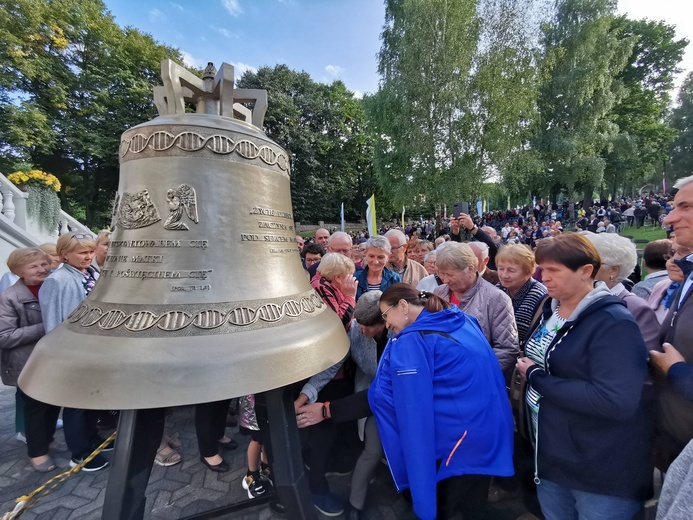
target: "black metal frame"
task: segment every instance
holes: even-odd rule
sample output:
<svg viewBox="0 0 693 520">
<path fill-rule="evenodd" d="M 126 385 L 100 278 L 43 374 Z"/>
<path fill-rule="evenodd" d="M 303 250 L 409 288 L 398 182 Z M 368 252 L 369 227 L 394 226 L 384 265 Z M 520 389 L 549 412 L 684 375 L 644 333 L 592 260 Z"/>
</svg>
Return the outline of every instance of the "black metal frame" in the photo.
<svg viewBox="0 0 693 520">
<path fill-rule="evenodd" d="M 146 500 L 145 492 L 156 454 L 164 432 L 165 409 L 121 410 L 114 454 L 101 519 L 110 520 L 143 520 Z M 284 506 L 287 516 L 292 520 L 315 520 L 316 514 L 309 492 L 307 478 L 304 472 L 292 398 L 289 387 L 284 387 L 256 395 L 256 408 L 259 418 L 266 414 L 271 443 L 271 460 L 276 495 Z M 273 495 L 256 499 L 246 500 L 187 517 L 183 520 L 205 520 L 264 504 L 272 499 Z"/>
</svg>

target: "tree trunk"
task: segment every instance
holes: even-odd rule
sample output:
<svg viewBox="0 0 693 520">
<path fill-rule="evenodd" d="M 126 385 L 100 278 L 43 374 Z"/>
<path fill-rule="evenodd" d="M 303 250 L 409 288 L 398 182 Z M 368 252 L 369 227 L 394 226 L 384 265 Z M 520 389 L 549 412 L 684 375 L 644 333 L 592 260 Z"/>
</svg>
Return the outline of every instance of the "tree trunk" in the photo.
<svg viewBox="0 0 693 520">
<path fill-rule="evenodd" d="M 592 184 L 588 184 L 584 189 L 583 200 L 583 208 L 586 210 L 593 205 L 593 196 L 594 188 Z"/>
</svg>

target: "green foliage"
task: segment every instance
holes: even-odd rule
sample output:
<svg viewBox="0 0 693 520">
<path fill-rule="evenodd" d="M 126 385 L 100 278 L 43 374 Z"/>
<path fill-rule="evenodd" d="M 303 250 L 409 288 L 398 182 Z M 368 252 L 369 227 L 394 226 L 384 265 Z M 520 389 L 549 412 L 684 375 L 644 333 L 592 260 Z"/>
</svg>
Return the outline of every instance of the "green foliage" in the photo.
<svg viewBox="0 0 693 520">
<path fill-rule="evenodd" d="M 246 72 L 238 82 L 239 88 L 255 88 L 268 90 L 269 105 L 264 124 L 265 133 L 289 152 L 292 164 L 291 187 L 295 219 L 301 222 L 338 221 L 341 203 L 345 203 L 345 216 L 349 221 L 365 218 L 365 202 L 375 191 L 380 215 L 380 198 L 375 185 L 371 163 L 373 139 L 367 128 L 362 102 L 338 80 L 329 85 L 314 82 L 307 73 L 293 71 L 283 64 L 272 68 L 264 67 L 255 72 Z"/>
<path fill-rule="evenodd" d="M 109 204 L 117 187 L 119 169 L 117 155 L 120 135 L 124 130 L 154 116 L 151 87 L 159 82 L 159 62 L 165 58 L 181 59 L 178 51 L 154 42 L 151 37 L 131 28 L 119 28 L 101 0 L 58 0 L 50 2 L 39 0 L 0 1 L 0 156 L 0 167 L 19 160 L 29 161 L 44 170 L 53 172 L 65 187 L 62 201 L 66 208 L 83 208 L 87 225 L 105 226 L 110 220 Z"/>
<path fill-rule="evenodd" d="M 671 171 L 673 175 L 671 177 L 675 179 L 693 174 L 693 72 L 690 72 L 682 84 L 679 94 L 678 100 L 679 104 L 672 112 L 671 119 L 671 125 L 680 133 L 672 146 L 671 165 Z"/>
<path fill-rule="evenodd" d="M 388 0 L 378 68 L 382 78 L 380 91 L 366 100 L 366 109 L 377 136 L 374 163 L 379 182 L 396 206 L 406 205 L 451 203 L 460 200 L 476 200 L 484 180 L 504 170 L 514 155 L 526 146 L 528 128 L 534 116 L 537 80 L 533 54 L 529 48 L 525 22 L 527 2 L 485 0 L 478 3 L 473 0 L 432 0 L 425 2 L 405 0 Z"/>
<path fill-rule="evenodd" d="M 28 194 L 26 201 L 28 215 L 42 224 L 46 230 L 54 231 L 58 229 L 60 225 L 60 217 L 61 207 L 60 200 L 55 192 L 51 188 L 32 185 L 28 185 L 24 188 Z"/>
<path fill-rule="evenodd" d="M 625 94 L 612 110 L 612 120 L 619 126 L 619 133 L 612 142 L 613 148 L 606 157 L 605 185 L 612 195 L 622 191 L 631 192 L 635 186 L 650 182 L 658 184 L 663 164 L 667 159 L 670 146 L 677 133 L 664 119 L 669 104 L 669 93 L 673 86 L 674 75 L 679 72 L 678 65 L 688 42 L 684 39 L 675 41 L 675 28 L 664 23 L 645 20 L 636 21 L 621 17 L 614 20 L 614 27 L 619 31 L 622 38 L 635 38 L 635 43 L 627 64 L 619 76 Z"/>
<path fill-rule="evenodd" d="M 554 193 L 563 188 L 570 192 L 576 189 L 584 191 L 585 203 L 591 203 L 593 189 L 601 185 L 605 167 L 604 155 L 609 149 L 619 128 L 608 115 L 623 94 L 621 85 L 614 79 L 625 68 L 636 39 L 622 37 L 613 27 L 615 3 L 608 0 L 560 0 L 555 17 L 545 28 L 543 42 L 544 47 L 543 68 L 549 73 L 549 80 L 542 86 L 540 99 L 541 125 L 534 142 L 551 171 L 549 190 Z"/>
</svg>

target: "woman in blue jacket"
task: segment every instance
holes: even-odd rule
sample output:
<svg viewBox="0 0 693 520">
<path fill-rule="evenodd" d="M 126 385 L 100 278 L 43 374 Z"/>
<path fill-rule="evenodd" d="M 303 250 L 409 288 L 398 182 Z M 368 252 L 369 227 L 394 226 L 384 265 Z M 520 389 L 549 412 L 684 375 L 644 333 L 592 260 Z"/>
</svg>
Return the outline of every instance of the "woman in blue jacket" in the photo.
<svg viewBox="0 0 693 520">
<path fill-rule="evenodd" d="M 383 447 L 397 488 L 411 490 L 415 512 L 418 517 L 429 520 L 453 517 L 455 509 L 461 509 L 466 520 L 486 517 L 486 504 L 491 476 L 512 476 L 513 423 L 505 385 L 498 361 L 476 320 L 431 293 L 417 291 L 408 284 L 398 283 L 385 290 L 380 301 L 380 309 L 388 327 L 396 333 L 386 347 L 368 394 L 369 403 L 376 420 Z"/>
<path fill-rule="evenodd" d="M 576 233 L 541 240 L 534 253 L 551 299 L 545 306 L 543 315 L 525 345 L 526 358 L 518 359 L 517 368 L 528 380 L 526 400 L 535 452 L 535 479 L 542 511 L 548 520 L 593 519 L 630 520 L 642 507 L 651 483 L 652 470 L 648 463 L 649 449 L 641 396 L 647 373 L 647 353 L 640 329 L 621 298 L 611 295 L 604 286 L 593 288 L 594 278 L 601 266 L 600 256 L 590 241 Z"/>
</svg>

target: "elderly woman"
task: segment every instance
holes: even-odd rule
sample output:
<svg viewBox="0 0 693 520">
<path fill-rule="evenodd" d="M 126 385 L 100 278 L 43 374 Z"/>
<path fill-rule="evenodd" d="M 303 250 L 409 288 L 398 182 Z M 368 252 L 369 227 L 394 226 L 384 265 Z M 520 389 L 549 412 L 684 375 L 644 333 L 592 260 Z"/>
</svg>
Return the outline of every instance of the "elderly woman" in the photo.
<svg viewBox="0 0 693 520">
<path fill-rule="evenodd" d="M 339 316 L 346 330 L 348 330 L 353 316 L 357 283 L 353 275 L 355 271 L 355 265 L 351 259 L 339 253 L 327 253 L 322 259 L 317 269 L 317 273 L 310 282 L 312 286 L 322 298 Z"/>
<path fill-rule="evenodd" d="M 90 293 L 96 282 L 94 271 L 91 266 L 96 246 L 93 235 L 73 232 L 60 236 L 56 246 L 56 251 L 63 264 L 46 278 L 39 292 L 39 299 L 45 331 L 48 333 L 62 323 Z M 64 408 L 63 417 L 65 438 L 72 455 L 70 466 L 74 467 L 82 463 L 89 454 L 96 435 L 96 416 L 93 412 L 79 409 Z M 108 461 L 99 454 L 83 466 L 82 471 L 97 471 L 108 466 Z"/>
<path fill-rule="evenodd" d="M 415 248 L 414 254 L 410 258 L 415 261 L 423 265 L 425 260 L 425 255 L 433 251 L 434 249 L 434 244 L 427 240 L 419 240 Z"/>
<path fill-rule="evenodd" d="M 511 298 L 515 318 L 518 332 L 519 344 L 523 345 L 527 338 L 527 334 L 538 317 L 544 302 L 548 297 L 548 292 L 544 286 L 532 277 L 536 269 L 536 264 L 534 255 L 530 248 L 521 244 L 511 244 L 501 248 L 496 257 L 496 262 L 499 279 L 498 287 Z"/>
<path fill-rule="evenodd" d="M 382 294 L 379 307 L 387 325 L 397 334 L 387 345 L 368 395 L 369 404 L 375 416 L 383 446 L 397 489 L 411 489 L 415 514 L 422 519 L 451 518 L 460 508 L 465 518 L 485 518 L 488 489 L 492 475 L 508 476 L 512 474 L 512 421 L 502 373 L 477 322 L 432 293 L 422 293 L 405 284 L 396 284 Z"/>
<path fill-rule="evenodd" d="M 477 272 L 478 259 L 467 243 L 451 243 L 438 253 L 436 262 L 440 278 L 445 284 L 436 288 L 434 293 L 453 304 L 458 306 L 462 311 L 475 317 L 498 358 L 503 373 L 508 377 L 512 371 L 519 352 L 518 332 L 510 297 L 483 279 Z"/>
<path fill-rule="evenodd" d="M 359 238 L 359 241 L 354 245 L 352 254 L 352 258 L 356 266 L 361 266 L 363 258 L 364 258 L 366 250 L 366 244 L 365 246 L 366 239 L 363 239 L 362 243 Z"/>
<path fill-rule="evenodd" d="M 424 266 L 429 274 L 429 275 L 423 278 L 416 286 L 417 290 L 432 292 L 443 283 L 438 274 L 436 263 L 437 255 L 437 251 L 433 250 L 426 254 L 424 258 Z"/>
<path fill-rule="evenodd" d="M 669 251 L 666 257 L 666 270 L 668 275 L 667 279 L 659 282 L 653 288 L 647 303 L 654 311 L 658 321 L 661 324 L 665 318 L 670 308 L 677 290 L 683 285 L 685 278 L 684 274 L 680 267 L 675 262 L 684 258 L 693 253 L 691 249 L 678 245 L 675 239 L 672 239 Z"/>
<path fill-rule="evenodd" d="M 610 293 L 623 299 L 628 309 L 634 317 L 639 326 L 648 350 L 660 350 L 661 345 L 659 337 L 660 325 L 653 310 L 649 306 L 646 301 L 627 290 L 622 283 L 633 271 L 637 262 L 637 253 L 635 244 L 625 237 L 615 234 L 598 234 L 586 233 L 586 238 L 591 241 L 599 253 L 601 261 L 601 267 L 596 275 L 595 280 L 605 283 Z"/>
<path fill-rule="evenodd" d="M 40 249 L 49 256 L 51 263 L 50 268 L 51 272 L 59 268 L 62 263 L 61 259 L 57 252 L 56 244 L 50 243 L 45 243 L 38 246 L 39 250 Z"/>
<path fill-rule="evenodd" d="M 408 284 L 400 283 L 388 289 L 380 298 L 380 311 L 387 327 L 396 334 L 387 344 L 380 358 L 377 371 L 367 393 L 360 392 L 343 400 L 303 406 L 297 418 L 300 427 L 322 421 L 323 417 L 339 421 L 369 415 L 372 410 L 385 454 L 398 490 L 410 488 L 416 516 L 423 519 L 452 518 L 457 509 L 461 509 L 465 518 L 487 518 L 486 506 L 489 483 L 492 475 L 507 476 L 512 475 L 512 419 L 499 366 L 477 322 L 431 293 L 417 291 Z M 361 519 L 360 514 L 349 514 L 348 519 Z"/>
<path fill-rule="evenodd" d="M 365 245 L 366 249 L 363 261 L 366 264 L 363 270 L 356 272 L 355 277 L 358 283 L 356 299 L 358 300 L 363 293 L 374 290 L 378 290 L 383 291 L 392 285 L 401 281 L 400 276 L 387 268 L 386 265 L 388 263 L 391 251 L 391 246 L 389 240 L 383 236 L 377 235 L 368 239 Z"/>
<path fill-rule="evenodd" d="M 529 424 L 535 450 L 535 480 L 543 514 L 550 519 L 589 518 L 608 518 L 612 520 L 630 520 L 642 508 L 652 477 L 649 467 L 649 450 L 642 399 L 643 385 L 647 376 L 647 352 L 639 327 L 622 299 L 611 294 L 603 283 L 594 288 L 594 280 L 601 265 L 599 254 L 590 241 L 582 235 L 572 233 L 539 241 L 535 254 L 552 301 L 544 307 L 544 313 L 525 346 L 527 356 L 517 361 L 518 370 L 527 380 L 526 402 L 530 418 Z"/>
<path fill-rule="evenodd" d="M 17 380 L 35 345 L 44 334 L 44 330 L 38 298 L 39 289 L 50 272 L 50 258 L 39 248 L 22 248 L 11 252 L 7 264 L 11 272 L 18 276 L 18 281 L 0 295 L 0 338 L 2 381 L 7 386 L 17 386 Z M 56 467 L 48 454 L 50 444 L 57 446 L 53 441 L 59 408 L 46 406 L 49 413 L 24 417 L 25 397 L 17 387 L 15 424 L 18 435 L 25 435 L 31 464 L 36 471 L 43 472 L 51 471 Z"/>
<path fill-rule="evenodd" d="M 382 293 L 378 291 L 370 291 L 362 296 L 356 304 L 353 323 L 349 330 L 350 350 L 348 356 L 356 363 L 355 389 L 356 395 L 330 401 L 332 413 L 331 418 L 336 423 L 359 419 L 359 437 L 365 441 L 364 449 L 357 462 L 352 475 L 350 496 L 347 505 L 348 511 L 344 518 L 356 520 L 362 518 L 368 486 L 383 455 L 375 419 L 370 412 L 365 394 L 357 394 L 367 390 L 375 375 L 377 366 L 388 340 L 388 332 L 381 314 L 379 303 Z M 299 420 L 299 427 L 303 428 L 321 422 L 325 419 L 322 414 L 323 403 L 317 402 L 311 404 L 306 404 L 297 410 L 303 420 Z M 335 375 L 347 358 L 322 373 L 310 379 L 308 383 L 314 391 L 322 389 L 325 383 Z M 304 420 L 310 414 L 311 421 Z"/>
</svg>

